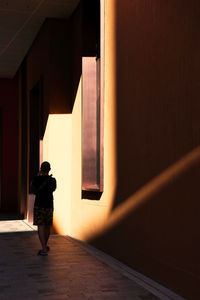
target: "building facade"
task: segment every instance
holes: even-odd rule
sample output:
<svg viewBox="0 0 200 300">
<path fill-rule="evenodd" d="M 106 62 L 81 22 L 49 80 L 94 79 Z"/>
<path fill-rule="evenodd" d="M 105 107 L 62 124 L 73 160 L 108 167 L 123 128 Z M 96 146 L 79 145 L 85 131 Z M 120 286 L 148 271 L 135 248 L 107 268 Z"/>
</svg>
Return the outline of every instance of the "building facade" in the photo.
<svg viewBox="0 0 200 300">
<path fill-rule="evenodd" d="M 199 259 L 200 245 L 199 213 L 200 209 L 200 193 L 199 189 L 200 167 L 200 128 L 199 115 L 200 111 L 199 90 L 200 50 L 199 34 L 200 24 L 200 5 L 198 1 L 176 0 L 161 1 L 155 0 L 82 0 L 69 19 L 46 19 L 37 36 L 13 79 L 0 78 L 1 101 L 1 211 L 18 213 L 31 221 L 32 198 L 29 192 L 30 179 L 38 172 L 40 162 L 44 160 L 50 161 L 58 186 L 54 196 L 55 210 L 54 215 L 54 231 L 88 242 L 145 275 L 153 279 L 188 299 L 199 299 L 200 295 L 199 285 L 200 269 Z"/>
</svg>

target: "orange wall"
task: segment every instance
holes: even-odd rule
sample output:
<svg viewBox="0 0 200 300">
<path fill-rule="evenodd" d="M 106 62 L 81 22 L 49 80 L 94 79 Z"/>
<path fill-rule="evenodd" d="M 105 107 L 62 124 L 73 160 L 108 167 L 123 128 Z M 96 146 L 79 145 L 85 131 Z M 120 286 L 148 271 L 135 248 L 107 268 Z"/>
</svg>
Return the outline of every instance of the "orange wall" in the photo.
<svg viewBox="0 0 200 300">
<path fill-rule="evenodd" d="M 2 194 L 1 211 L 14 212 L 18 212 L 18 78 L 17 76 L 13 79 L 0 79 L 0 90 L 1 96 L 0 103 L 0 107 L 2 111 L 2 163 Z"/>
<path fill-rule="evenodd" d="M 151 180 L 176 162 L 199 145 L 200 141 L 199 104 L 199 79 L 200 61 L 199 57 L 200 49 L 199 35 L 200 23 L 199 19 L 200 5 L 198 1 L 179 1 L 171 0 L 162 2 L 155 0 L 113 1 L 108 0 L 106 4 L 106 33 L 115 28 L 115 35 L 112 40 L 115 44 L 116 54 L 113 68 L 115 74 L 107 79 L 106 86 L 115 81 L 116 117 L 117 122 L 116 137 L 117 188 L 112 210 L 118 209 L 119 215 L 128 197 L 133 204 L 136 198 L 136 194 L 142 187 L 147 195 L 148 191 L 145 187 Z M 126 216 L 98 237 L 91 240 L 93 244 L 143 273 L 153 278 L 190 299 L 199 299 L 200 295 L 199 285 L 200 271 L 198 260 L 200 249 L 198 213 L 200 209 L 199 170 L 199 159 L 178 177 L 174 175 L 166 179 L 167 185 L 160 189 L 159 182 L 157 194 L 151 197 L 140 205 L 130 210 Z M 111 56 L 106 49 L 107 64 Z M 111 22 L 114 13 L 115 23 Z M 106 38 L 105 44 L 111 42 Z"/>
</svg>

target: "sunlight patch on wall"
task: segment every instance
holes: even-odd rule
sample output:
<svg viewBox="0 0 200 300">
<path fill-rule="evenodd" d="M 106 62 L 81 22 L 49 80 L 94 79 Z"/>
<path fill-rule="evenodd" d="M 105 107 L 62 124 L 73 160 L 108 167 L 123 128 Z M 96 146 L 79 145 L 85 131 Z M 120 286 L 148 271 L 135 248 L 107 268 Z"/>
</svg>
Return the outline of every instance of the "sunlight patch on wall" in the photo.
<svg viewBox="0 0 200 300">
<path fill-rule="evenodd" d="M 109 200 L 106 196 L 110 190 L 109 186 L 106 191 L 102 194 L 102 198 L 99 201 L 83 199 L 81 197 L 81 175 L 82 171 L 81 152 L 81 139 L 82 141 L 81 132 L 82 115 L 81 102 L 82 79 L 81 77 L 79 84 L 73 109 L 72 114 L 72 166 L 72 185 L 71 216 L 71 220 L 70 235 L 79 239 L 86 240 L 88 235 L 94 234 L 98 227 L 104 223 L 107 218 L 108 212 L 108 204 Z"/>
<path fill-rule="evenodd" d="M 72 146 L 72 118 L 70 114 L 55 114 L 49 115 L 45 133 L 43 143 L 43 161 L 49 161 L 51 165 L 51 169 L 50 174 L 53 174 L 57 181 L 57 188 L 54 194 L 54 227 L 56 231 L 60 234 L 67 234 L 69 230 L 70 216 L 71 187 L 71 168 Z"/>
<path fill-rule="evenodd" d="M 105 65 L 104 114 L 104 189 L 101 197 L 99 201 L 85 199 L 81 199 L 81 174 L 82 170 L 81 165 L 81 121 L 82 117 L 81 104 L 81 99 L 82 79 L 80 81 L 72 113 L 72 162 L 73 166 L 72 171 L 72 193 L 71 216 L 71 235 L 82 240 L 87 240 L 98 232 L 99 228 L 106 224 L 112 209 L 117 185 L 116 150 L 116 85 L 116 56 L 115 52 L 116 46 L 116 39 L 115 34 L 116 30 L 115 25 L 115 11 L 113 11 L 114 5 L 106 2 L 106 20 L 110 20 L 105 32 Z"/>
<path fill-rule="evenodd" d="M 116 8 L 115 1 L 105 1 L 105 63 L 104 70 L 105 74 L 105 78 L 104 113 L 104 175 L 104 188 L 105 186 L 107 204 L 109 207 L 109 213 L 111 210 L 113 205 L 117 184 L 117 165 L 116 161 L 117 157 L 117 136 L 116 138 L 117 126 L 116 114 L 117 106 L 117 95 L 116 78 L 117 76 L 116 65 Z"/>
<path fill-rule="evenodd" d="M 74 105 L 72 115 L 72 162 L 73 166 L 72 171 L 72 192 L 71 215 L 71 235 L 82 240 L 87 240 L 92 236 L 96 235 L 100 227 L 105 226 L 111 213 L 115 196 L 117 184 L 117 176 L 116 159 L 117 155 L 116 150 L 116 110 L 117 106 L 116 89 L 116 18 L 115 3 L 112 1 L 105 1 L 105 8 L 102 6 L 102 14 L 105 15 L 105 40 L 105 49 L 103 49 L 103 56 L 105 50 L 105 58 L 103 71 L 104 73 L 104 127 L 104 176 L 104 187 L 102 195 L 99 201 L 86 199 L 81 199 L 81 174 L 82 170 L 81 163 L 81 120 L 82 118 L 81 103 L 82 77 L 80 81 Z"/>
</svg>

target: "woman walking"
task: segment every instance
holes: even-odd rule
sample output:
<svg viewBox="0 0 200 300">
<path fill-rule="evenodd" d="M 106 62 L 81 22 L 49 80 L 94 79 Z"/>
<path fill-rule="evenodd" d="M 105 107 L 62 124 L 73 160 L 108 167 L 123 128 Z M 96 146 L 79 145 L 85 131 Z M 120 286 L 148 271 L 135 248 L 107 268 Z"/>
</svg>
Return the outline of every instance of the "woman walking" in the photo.
<svg viewBox="0 0 200 300">
<path fill-rule="evenodd" d="M 53 218 L 53 193 L 56 188 L 56 179 L 49 175 L 49 172 L 51 169 L 50 163 L 46 161 L 41 164 L 41 167 L 38 176 L 35 177 L 31 184 L 32 193 L 36 195 L 35 199 L 34 208 L 34 220 L 33 224 L 38 226 L 38 234 L 42 249 L 38 251 L 38 255 L 44 256 L 48 255 L 48 252 L 50 249 L 48 245 L 47 246 L 50 233 L 50 228 L 52 224 Z"/>
</svg>

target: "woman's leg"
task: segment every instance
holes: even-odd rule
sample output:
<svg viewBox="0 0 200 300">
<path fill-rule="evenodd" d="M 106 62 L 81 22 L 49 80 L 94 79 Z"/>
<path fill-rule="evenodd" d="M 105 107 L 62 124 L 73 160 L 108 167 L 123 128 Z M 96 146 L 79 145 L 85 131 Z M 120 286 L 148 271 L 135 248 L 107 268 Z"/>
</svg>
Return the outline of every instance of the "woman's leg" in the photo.
<svg viewBox="0 0 200 300">
<path fill-rule="evenodd" d="M 46 225 L 45 226 L 45 239 L 46 247 L 48 242 L 48 241 L 50 234 L 50 226 Z"/>
<path fill-rule="evenodd" d="M 50 229 L 53 222 L 53 210 L 52 208 L 48 208 L 46 212 L 46 220 L 45 224 L 46 222 L 45 229 L 45 240 L 47 249 L 49 250 L 49 246 L 48 248 L 47 245 L 49 239 L 50 233 Z"/>
<path fill-rule="evenodd" d="M 42 247 L 42 251 L 45 252 L 47 252 L 46 242 L 48 241 L 46 241 L 47 237 L 45 228 L 47 226 L 43 225 L 38 225 L 38 234 L 40 242 Z"/>
</svg>

